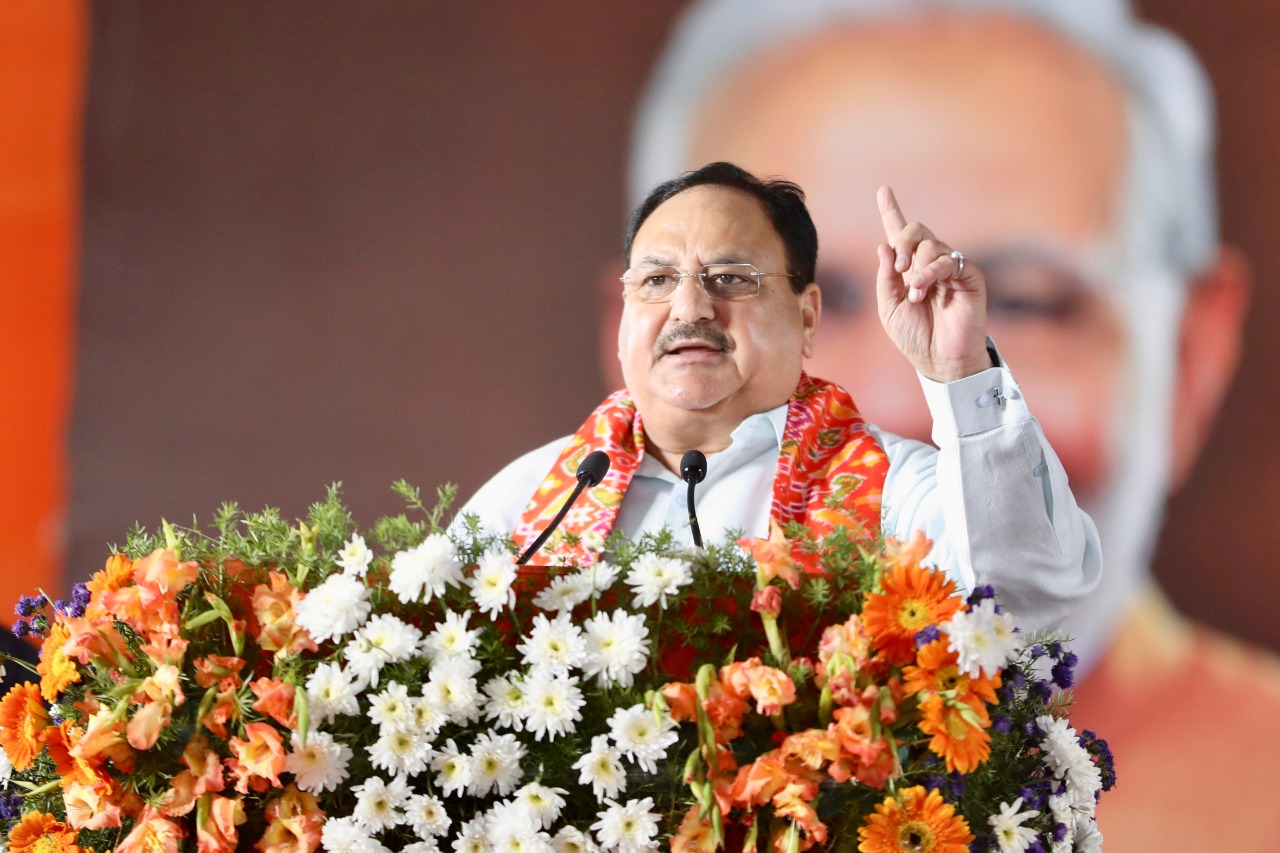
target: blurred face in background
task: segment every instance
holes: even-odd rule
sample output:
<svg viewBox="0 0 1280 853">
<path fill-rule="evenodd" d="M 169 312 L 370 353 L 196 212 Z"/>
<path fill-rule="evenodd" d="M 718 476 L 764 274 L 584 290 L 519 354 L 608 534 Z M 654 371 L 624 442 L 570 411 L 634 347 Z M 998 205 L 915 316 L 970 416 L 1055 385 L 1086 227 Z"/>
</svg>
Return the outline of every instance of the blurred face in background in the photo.
<svg viewBox="0 0 1280 853">
<path fill-rule="evenodd" d="M 1087 507 L 1103 487 L 1110 467 L 1119 403 L 1126 390 L 1129 347 L 1105 260 L 1114 254 L 1128 143 L 1124 96 L 1119 84 L 1092 58 L 1038 27 L 1002 17 L 975 16 L 841 28 L 757 54 L 732 72 L 712 91 L 691 134 L 689 164 L 726 159 L 758 174 L 783 176 L 803 186 L 820 235 L 818 280 L 823 296 L 823 318 L 808 372 L 847 385 L 867 417 L 891 432 L 927 440 L 932 423 L 910 366 L 884 334 L 875 309 L 875 245 L 884 238 L 874 198 L 877 186 L 890 184 L 907 211 L 983 267 L 990 285 L 989 331 L 1016 375 L 1071 479 L 1073 490 Z"/>
</svg>

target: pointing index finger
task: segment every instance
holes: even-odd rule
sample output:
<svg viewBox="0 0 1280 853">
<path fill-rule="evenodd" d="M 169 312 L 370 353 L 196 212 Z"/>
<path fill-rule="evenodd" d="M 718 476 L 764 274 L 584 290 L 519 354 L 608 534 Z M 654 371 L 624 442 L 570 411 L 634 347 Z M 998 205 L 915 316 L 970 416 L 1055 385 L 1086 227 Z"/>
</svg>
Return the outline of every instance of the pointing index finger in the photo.
<svg viewBox="0 0 1280 853">
<path fill-rule="evenodd" d="M 882 219 L 882 223 L 888 240 L 892 244 L 899 233 L 907 226 L 907 222 L 891 189 L 887 186 L 883 186 L 878 189 L 877 198 L 878 204 Z"/>
</svg>

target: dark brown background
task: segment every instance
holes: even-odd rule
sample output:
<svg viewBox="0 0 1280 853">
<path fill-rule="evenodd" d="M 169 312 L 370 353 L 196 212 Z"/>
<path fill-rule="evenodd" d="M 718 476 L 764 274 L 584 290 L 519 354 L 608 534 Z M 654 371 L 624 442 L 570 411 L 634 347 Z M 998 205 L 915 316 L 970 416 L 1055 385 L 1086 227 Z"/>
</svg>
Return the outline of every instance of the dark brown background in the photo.
<svg viewBox="0 0 1280 853">
<path fill-rule="evenodd" d="M 72 440 L 71 580 L 85 577 L 136 520 L 205 518 L 223 499 L 300 514 L 337 479 L 363 524 L 399 507 L 387 484 L 401 476 L 425 486 L 452 480 L 467 494 L 515 454 L 574 428 L 604 392 L 596 357 L 596 280 L 603 263 L 617 255 L 624 212 L 624 164 L 631 112 L 650 63 L 682 3 L 671 0 L 455 3 L 289 0 L 208 4 L 114 0 L 94 4 L 85 150 L 85 194 L 78 386 Z M 1280 5 L 1250 1 L 1146 0 L 1145 15 L 1183 35 L 1205 62 L 1221 101 L 1220 169 L 1224 236 L 1245 250 L 1259 273 L 1242 372 L 1190 488 L 1172 502 L 1156 570 L 1179 606 L 1210 622 L 1280 649 L 1280 623 L 1269 612 L 1279 597 L 1280 448 L 1271 440 L 1277 405 L 1273 377 L 1280 373 L 1280 300 L 1268 273 L 1279 266 L 1276 153 L 1280 151 Z"/>
</svg>

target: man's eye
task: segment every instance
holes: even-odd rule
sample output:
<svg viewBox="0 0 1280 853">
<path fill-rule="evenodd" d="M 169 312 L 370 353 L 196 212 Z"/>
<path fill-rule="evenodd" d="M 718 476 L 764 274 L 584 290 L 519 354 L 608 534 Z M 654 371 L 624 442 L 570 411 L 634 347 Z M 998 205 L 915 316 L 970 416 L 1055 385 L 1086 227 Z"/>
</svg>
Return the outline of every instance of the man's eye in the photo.
<svg viewBox="0 0 1280 853">
<path fill-rule="evenodd" d="M 671 280 L 671 276 L 664 274 L 656 274 L 645 277 L 642 281 L 642 286 L 649 288 L 660 288 L 669 284 Z"/>
<path fill-rule="evenodd" d="M 722 273 L 711 276 L 711 283 L 717 287 L 726 288 L 734 288 L 739 287 L 748 283 L 747 279 L 740 275 L 728 273 Z"/>
</svg>

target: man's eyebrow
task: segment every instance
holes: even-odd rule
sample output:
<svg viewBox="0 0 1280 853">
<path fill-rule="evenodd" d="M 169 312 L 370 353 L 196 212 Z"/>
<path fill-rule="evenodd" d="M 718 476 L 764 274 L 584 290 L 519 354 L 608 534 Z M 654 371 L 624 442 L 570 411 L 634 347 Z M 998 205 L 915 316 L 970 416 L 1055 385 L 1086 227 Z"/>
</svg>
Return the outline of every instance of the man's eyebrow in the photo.
<svg viewBox="0 0 1280 853">
<path fill-rule="evenodd" d="M 639 260 L 640 264 L 655 266 L 672 266 L 676 265 L 665 256 L 651 254 L 643 256 Z"/>
</svg>

